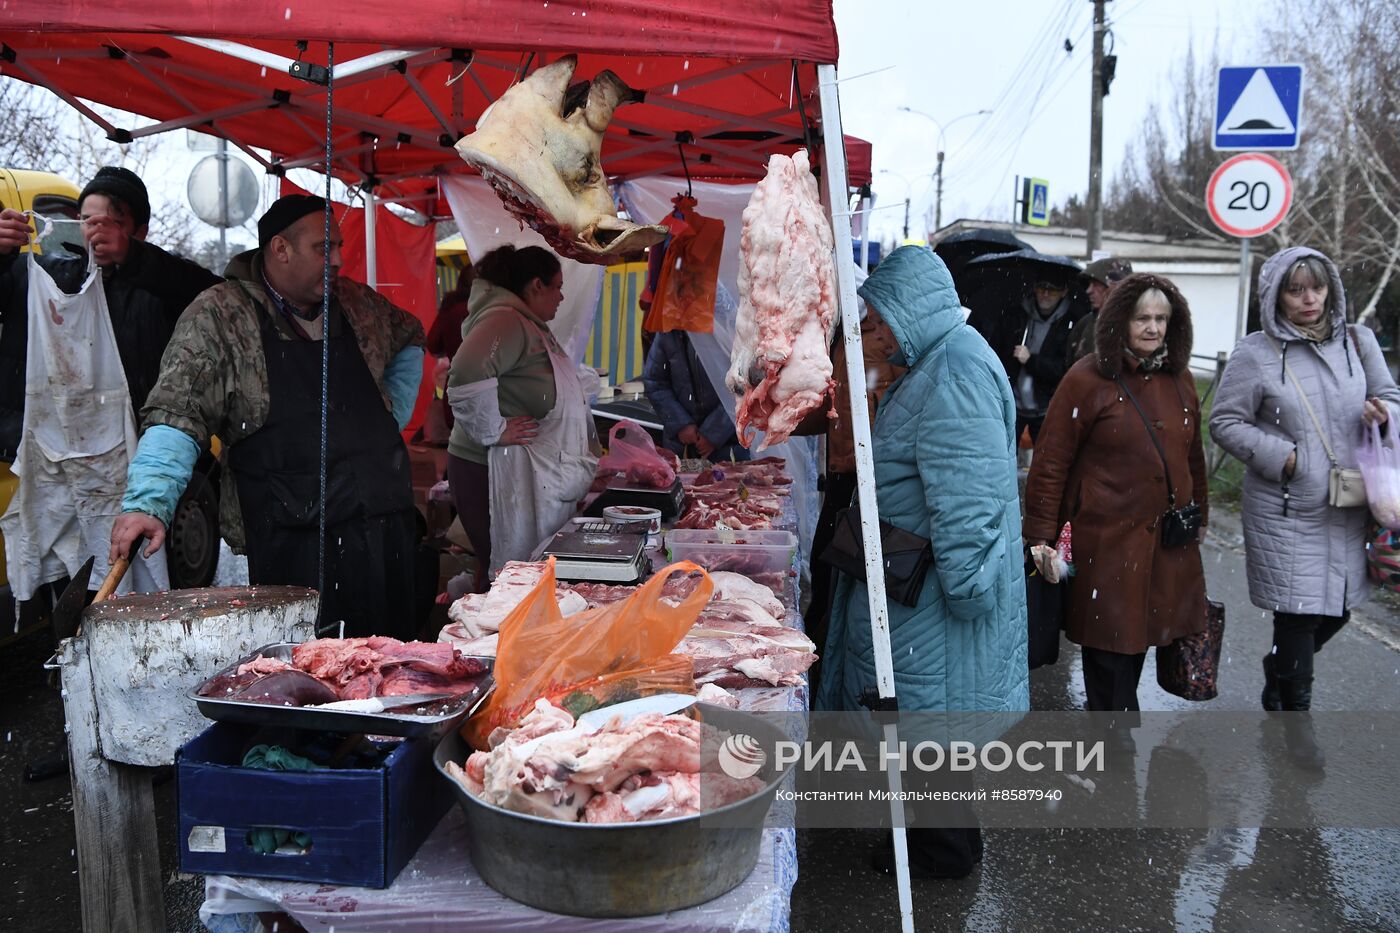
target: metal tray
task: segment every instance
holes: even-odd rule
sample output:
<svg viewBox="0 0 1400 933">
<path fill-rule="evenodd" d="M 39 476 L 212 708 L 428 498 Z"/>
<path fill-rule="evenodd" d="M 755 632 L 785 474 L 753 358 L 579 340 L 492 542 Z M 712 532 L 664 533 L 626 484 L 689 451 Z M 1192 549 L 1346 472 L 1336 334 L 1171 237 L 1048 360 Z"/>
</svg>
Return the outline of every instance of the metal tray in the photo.
<svg viewBox="0 0 1400 933">
<path fill-rule="evenodd" d="M 411 712 L 394 712 L 369 713 L 309 707 L 291 707 L 265 703 L 201 696 L 200 691 L 211 681 L 260 656 L 290 661 L 296 643 L 275 643 L 263 647 L 232 663 L 188 692 L 187 696 L 195 703 L 202 714 L 209 719 L 256 725 L 352 734 L 357 733 L 411 737 L 441 735 L 476 709 L 495 686 L 491 671 L 495 658 L 477 658 L 487 664 L 488 672 L 473 692 L 416 708 Z"/>
</svg>

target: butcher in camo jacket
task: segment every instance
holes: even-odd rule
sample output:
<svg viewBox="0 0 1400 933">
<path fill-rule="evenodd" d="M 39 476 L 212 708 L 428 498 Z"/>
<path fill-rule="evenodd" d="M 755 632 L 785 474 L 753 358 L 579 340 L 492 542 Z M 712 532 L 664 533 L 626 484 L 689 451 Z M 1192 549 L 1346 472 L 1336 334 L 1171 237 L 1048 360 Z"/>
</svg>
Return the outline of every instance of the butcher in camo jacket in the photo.
<svg viewBox="0 0 1400 933">
<path fill-rule="evenodd" d="M 321 303 L 324 250 L 331 250 L 328 476 L 326 498 L 327 546 L 322 621 L 347 621 L 347 634 L 392 634 L 395 624 L 408 624 L 413 540 L 416 535 L 407 452 L 399 433 L 411 414 L 422 372 L 424 331 L 417 320 L 368 287 L 339 276 L 340 233 L 333 223 L 329 245 L 324 236 L 323 199 L 298 194 L 278 200 L 259 222 L 260 247 L 232 259 L 224 283 L 203 293 L 182 316 L 162 361 L 160 378 L 142 410 L 144 434 L 129 471 L 128 490 L 113 536 L 113 554 L 122 552 L 142 533 L 158 548 L 199 451 L 216 435 L 225 447 L 225 465 L 235 481 L 222 484 L 221 519 L 225 539 L 248 552 L 250 583 L 319 586 L 317 535 L 320 516 L 321 341 L 325 330 Z"/>
</svg>

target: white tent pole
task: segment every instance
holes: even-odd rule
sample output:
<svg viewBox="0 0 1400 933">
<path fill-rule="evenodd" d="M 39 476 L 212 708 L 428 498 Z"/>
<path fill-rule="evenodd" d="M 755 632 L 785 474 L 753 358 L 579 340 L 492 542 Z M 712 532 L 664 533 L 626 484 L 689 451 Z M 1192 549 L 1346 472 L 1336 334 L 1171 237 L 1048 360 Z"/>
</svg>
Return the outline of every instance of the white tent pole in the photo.
<svg viewBox="0 0 1400 933">
<path fill-rule="evenodd" d="M 823 169 L 834 236 L 838 301 L 844 337 L 862 533 L 877 684 L 882 710 L 897 710 L 881 545 L 879 534 L 864 361 L 854 273 L 853 249 L 849 220 L 848 185 L 836 68 L 833 64 L 816 65 L 820 89 L 821 125 L 825 151 Z M 910 933 L 914 930 L 908 860 L 898 756 L 884 760 L 889 783 L 899 904 L 903 931 Z M 899 749 L 896 722 L 891 718 L 884 726 L 884 748 Z"/>
<path fill-rule="evenodd" d="M 376 223 L 377 199 L 372 190 L 366 189 L 365 225 L 366 283 L 371 289 L 378 290 L 377 269 L 377 228 Z"/>
</svg>

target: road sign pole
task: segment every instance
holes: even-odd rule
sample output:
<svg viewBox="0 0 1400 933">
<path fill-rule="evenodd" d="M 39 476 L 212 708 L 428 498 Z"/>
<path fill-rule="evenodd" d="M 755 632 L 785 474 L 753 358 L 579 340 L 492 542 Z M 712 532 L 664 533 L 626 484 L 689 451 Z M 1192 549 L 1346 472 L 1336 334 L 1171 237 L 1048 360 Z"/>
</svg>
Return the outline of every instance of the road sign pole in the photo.
<svg viewBox="0 0 1400 933">
<path fill-rule="evenodd" d="M 1236 345 L 1246 335 L 1251 279 L 1251 254 L 1249 238 L 1241 238 L 1240 243 L 1239 278 L 1236 336 Z"/>
</svg>

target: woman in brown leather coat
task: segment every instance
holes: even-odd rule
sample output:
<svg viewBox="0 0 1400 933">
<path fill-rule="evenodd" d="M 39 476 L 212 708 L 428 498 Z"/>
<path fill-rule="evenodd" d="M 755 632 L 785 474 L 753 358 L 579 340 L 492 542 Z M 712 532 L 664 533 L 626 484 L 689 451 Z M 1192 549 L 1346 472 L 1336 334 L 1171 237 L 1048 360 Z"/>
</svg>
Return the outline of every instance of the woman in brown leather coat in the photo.
<svg viewBox="0 0 1400 933">
<path fill-rule="evenodd" d="M 1206 616 L 1205 586 L 1198 539 L 1179 547 L 1164 547 L 1161 522 L 1173 494 L 1177 509 L 1193 501 L 1201 507 L 1203 536 L 1207 497 L 1199 403 L 1189 366 L 1192 338 L 1189 306 L 1176 287 L 1164 277 L 1138 274 L 1116 285 L 1096 321 L 1096 353 L 1072 366 L 1054 396 L 1037 443 L 1026 492 L 1025 538 L 1029 545 L 1053 543 L 1065 521 L 1071 523 L 1075 576 L 1070 579 L 1065 617 L 1067 637 L 1081 646 L 1088 710 L 1138 710 L 1137 688 L 1147 649 L 1205 629 Z"/>
</svg>

